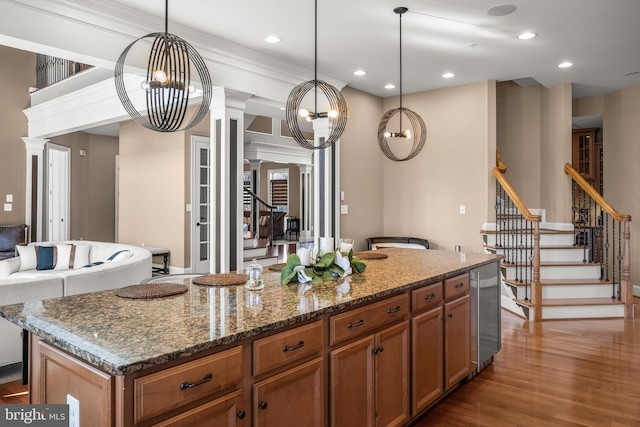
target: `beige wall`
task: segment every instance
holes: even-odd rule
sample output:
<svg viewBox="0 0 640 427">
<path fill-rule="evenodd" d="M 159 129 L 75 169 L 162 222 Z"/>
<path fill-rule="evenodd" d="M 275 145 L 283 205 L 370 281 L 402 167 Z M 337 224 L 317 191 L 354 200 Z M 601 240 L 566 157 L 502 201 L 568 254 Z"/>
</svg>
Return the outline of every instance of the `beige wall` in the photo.
<svg viewBox="0 0 640 427">
<path fill-rule="evenodd" d="M 344 193 L 346 199 L 340 203 L 348 205 L 348 213 L 340 216 L 342 237 L 355 238 L 355 250 L 366 250 L 366 237 L 380 236 L 384 234 L 383 213 L 383 179 L 382 168 L 384 156 L 378 146 L 377 139 L 377 129 L 379 120 L 383 113 L 382 106 L 382 99 L 346 86 L 342 92 L 347 103 L 349 118 L 340 142 L 341 164 L 340 172 L 341 178 L 341 189 Z"/>
<path fill-rule="evenodd" d="M 118 153 L 118 138 L 106 136 L 88 134 L 84 132 L 76 132 L 52 138 L 49 142 L 71 148 L 71 188 L 70 235 L 71 239 L 79 239 L 115 242 L 115 158 Z M 86 150 L 86 156 L 80 156 L 80 149 Z"/>
<path fill-rule="evenodd" d="M 498 83 L 497 98 L 498 148 L 501 152 L 501 157 L 507 168 L 506 178 L 529 209 L 546 209 L 546 222 L 569 222 L 571 210 L 571 184 L 563 170 L 564 164 L 571 161 L 571 84 L 565 83 L 549 88 L 538 86 L 521 87 L 512 82 Z"/>
<path fill-rule="evenodd" d="M 35 86 L 35 76 L 36 54 L 0 46 L 0 111 L 0 208 L 4 206 L 8 194 L 13 195 L 12 211 L 5 212 L 4 209 L 0 209 L 0 224 L 16 224 L 25 222 L 26 151 L 25 146 L 21 138 L 28 136 L 27 119 L 22 110 L 30 107 L 29 87 Z"/>
<path fill-rule="evenodd" d="M 428 238 L 432 248 L 453 250 L 455 245 L 460 245 L 463 251 L 483 251 L 482 240 L 479 234 L 482 224 L 491 220 L 494 188 L 489 186 L 491 169 L 495 163 L 496 136 L 495 117 L 495 81 L 487 81 L 403 96 L 403 104 L 422 116 L 427 128 L 427 142 L 422 152 L 412 160 L 405 162 L 394 162 L 383 158 L 383 234 Z M 398 106 L 398 98 L 384 99 L 383 106 L 384 111 Z M 459 205 L 465 205 L 466 215 L 459 215 Z M 367 144 L 366 149 L 379 149 L 372 141 Z M 364 215 L 360 220 L 367 220 Z"/>
</svg>

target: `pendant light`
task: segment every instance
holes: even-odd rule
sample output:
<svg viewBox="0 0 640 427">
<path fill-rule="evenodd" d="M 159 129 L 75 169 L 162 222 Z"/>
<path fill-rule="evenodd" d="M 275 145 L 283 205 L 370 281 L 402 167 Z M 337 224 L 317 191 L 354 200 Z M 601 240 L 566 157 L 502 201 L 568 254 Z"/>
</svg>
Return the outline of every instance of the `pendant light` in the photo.
<svg viewBox="0 0 640 427">
<path fill-rule="evenodd" d="M 122 53 L 117 62 L 114 74 L 116 91 L 127 113 L 142 126 L 158 132 L 171 132 L 189 129 L 201 121 L 207 114 L 212 97 L 211 78 L 203 59 L 191 45 L 181 38 L 168 32 L 168 0 L 165 0 L 165 31 L 161 33 L 150 33 L 132 42 Z M 124 76 L 125 59 L 135 45 L 135 52 L 146 51 L 149 45 L 151 46 L 148 56 L 146 78 L 141 85 L 146 103 L 146 113 L 144 117 L 133 104 L 130 95 L 135 95 L 135 88 L 131 88 L 127 91 Z M 184 124 L 190 98 L 195 96 L 198 91 L 190 78 L 194 71 L 198 75 L 201 86 L 201 104 L 189 124 Z"/>
<path fill-rule="evenodd" d="M 396 7 L 393 12 L 399 15 L 400 29 L 400 107 L 386 112 L 381 119 L 378 128 L 378 142 L 381 149 L 388 158 L 394 161 L 404 161 L 409 160 L 417 156 L 425 145 L 426 137 L 426 127 L 424 121 L 418 114 L 411 110 L 403 107 L 402 99 L 402 15 L 409 10 L 405 7 Z M 397 157 L 391 150 L 388 145 L 388 138 L 401 139 L 413 139 L 413 145 L 411 150 L 407 156 L 403 158 Z M 387 130 L 387 126 L 390 119 L 397 114 L 399 117 L 399 131 L 395 132 L 391 132 Z M 403 115 L 408 119 L 412 129 L 402 127 Z"/>
<path fill-rule="evenodd" d="M 340 91 L 333 86 L 317 78 L 317 0 L 315 0 L 315 30 L 314 79 L 297 85 L 291 92 L 286 102 L 286 121 L 290 132 L 297 143 L 301 146 L 308 149 L 322 149 L 332 146 L 341 136 L 346 126 L 347 118 L 347 109 L 346 102 Z M 329 135 L 317 145 L 307 140 L 300 128 L 299 120 L 304 120 L 311 122 L 318 119 L 328 119 Z M 328 111 L 319 112 L 318 101 L 318 94 L 319 90 L 325 96 L 329 106 Z M 301 107 L 305 97 L 313 89 L 313 106 Z"/>
</svg>

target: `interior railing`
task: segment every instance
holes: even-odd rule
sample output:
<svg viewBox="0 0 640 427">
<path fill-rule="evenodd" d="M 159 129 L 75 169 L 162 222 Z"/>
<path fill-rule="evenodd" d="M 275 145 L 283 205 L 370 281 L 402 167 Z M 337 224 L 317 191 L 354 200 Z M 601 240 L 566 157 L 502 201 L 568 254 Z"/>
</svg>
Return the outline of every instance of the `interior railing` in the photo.
<svg viewBox="0 0 640 427">
<path fill-rule="evenodd" d="M 92 67 L 93 66 L 81 63 L 64 59 L 46 55 L 38 54 L 36 60 L 36 85 L 38 89 L 41 89 L 63 80 L 73 75 Z"/>
<path fill-rule="evenodd" d="M 633 318 L 633 287 L 630 278 L 630 243 L 631 235 L 630 230 L 631 216 L 618 213 L 568 162 L 564 167 L 564 172 L 572 178 L 572 203 L 573 221 L 575 233 L 575 244 L 584 247 L 583 261 L 600 264 L 601 280 L 612 282 L 612 298 L 624 302 L 625 306 L 625 318 Z"/>
<path fill-rule="evenodd" d="M 540 283 L 540 228 L 541 216 L 532 214 L 511 186 L 505 176 L 507 167 L 501 162 L 498 151 L 497 166 L 492 170 L 496 180 L 496 217 L 495 244 L 498 253 L 503 255 L 503 264 L 515 267 L 515 278 L 507 278 L 507 281 L 513 281 L 524 287 L 525 293 L 524 303 L 529 307 L 533 307 L 535 322 L 542 319 L 542 291 Z"/>
<path fill-rule="evenodd" d="M 269 204 L 263 200 L 248 187 L 244 185 L 244 200 L 243 204 L 244 208 L 244 212 L 249 212 L 250 224 L 250 228 L 254 233 L 254 237 L 261 238 L 268 236 L 260 236 L 260 211 L 264 209 L 269 211 L 269 216 L 271 235 L 270 234 L 271 241 L 275 241 L 275 217 L 276 207 Z"/>
</svg>

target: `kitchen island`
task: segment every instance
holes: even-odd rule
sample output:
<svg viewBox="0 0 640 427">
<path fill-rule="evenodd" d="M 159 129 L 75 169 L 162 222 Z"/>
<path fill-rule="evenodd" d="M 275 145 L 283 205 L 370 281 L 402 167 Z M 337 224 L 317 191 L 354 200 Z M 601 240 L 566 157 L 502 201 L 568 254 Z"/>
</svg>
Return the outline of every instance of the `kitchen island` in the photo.
<svg viewBox="0 0 640 427">
<path fill-rule="evenodd" d="M 265 267 L 265 289 L 251 292 L 242 286 L 202 286 L 185 279 L 189 292 L 175 296 L 142 300 L 117 297 L 115 290 L 0 307 L 0 315 L 30 332 L 30 397 L 32 403 L 66 403 L 69 395 L 79 401 L 81 424 L 94 426 L 203 425 L 305 426 L 406 425 L 471 376 L 479 363 L 473 350 L 475 323 L 470 293 L 472 271 L 483 266 L 499 266 L 495 255 L 443 251 L 388 248 L 375 251 L 389 258 L 366 260 L 366 272 L 316 285 L 298 284 L 280 285 L 280 273 Z"/>
</svg>

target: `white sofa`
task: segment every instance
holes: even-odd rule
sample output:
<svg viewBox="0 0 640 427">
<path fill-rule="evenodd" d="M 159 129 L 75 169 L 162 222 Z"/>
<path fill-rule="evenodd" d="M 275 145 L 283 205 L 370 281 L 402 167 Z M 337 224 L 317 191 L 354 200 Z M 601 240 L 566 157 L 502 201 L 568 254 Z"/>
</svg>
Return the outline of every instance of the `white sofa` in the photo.
<svg viewBox="0 0 640 427">
<path fill-rule="evenodd" d="M 72 269 L 53 269 L 41 270 L 20 268 L 25 266 L 21 257 L 0 260 L 0 306 L 31 301 L 39 301 L 45 299 L 106 290 L 137 284 L 151 276 L 152 259 L 151 252 L 141 247 L 121 244 L 91 241 L 66 241 L 62 242 L 36 242 L 28 246 L 89 245 L 88 262 L 92 266 L 79 265 Z M 0 320 L 0 367 L 22 361 L 22 349 L 21 328 L 5 320 Z M 112 262 L 107 260 L 118 253 Z"/>
</svg>

